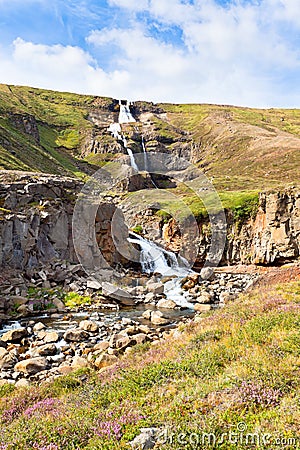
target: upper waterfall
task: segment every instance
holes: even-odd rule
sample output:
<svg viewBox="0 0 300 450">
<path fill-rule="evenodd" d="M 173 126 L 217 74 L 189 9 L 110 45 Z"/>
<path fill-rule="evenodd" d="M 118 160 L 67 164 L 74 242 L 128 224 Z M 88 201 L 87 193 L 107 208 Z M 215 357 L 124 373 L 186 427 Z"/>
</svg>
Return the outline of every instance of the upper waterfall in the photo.
<svg viewBox="0 0 300 450">
<path fill-rule="evenodd" d="M 120 109 L 119 113 L 118 122 L 111 123 L 108 130 L 115 138 L 123 142 L 124 147 L 126 150 L 130 158 L 131 167 L 136 170 L 139 170 L 134 158 L 134 155 L 131 149 L 127 145 L 127 141 L 125 136 L 122 132 L 121 124 L 136 122 L 130 111 L 130 104 L 128 99 L 124 105 L 120 99 L 119 101 Z"/>
<path fill-rule="evenodd" d="M 121 100 L 119 102 L 120 107 L 119 118 L 118 120 L 119 124 L 125 123 L 129 123 L 136 122 L 130 111 L 130 104 L 128 100 L 127 99 L 126 104 L 123 104 Z"/>
</svg>

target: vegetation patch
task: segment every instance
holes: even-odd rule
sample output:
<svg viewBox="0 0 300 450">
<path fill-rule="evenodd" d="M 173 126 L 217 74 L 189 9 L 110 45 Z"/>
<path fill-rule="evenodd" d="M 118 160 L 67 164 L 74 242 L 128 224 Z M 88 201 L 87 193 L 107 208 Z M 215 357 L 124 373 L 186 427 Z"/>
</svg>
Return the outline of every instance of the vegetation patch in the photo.
<svg viewBox="0 0 300 450">
<path fill-rule="evenodd" d="M 298 280 L 274 286 L 270 285 L 242 296 L 222 309 L 201 314 L 201 319 L 181 328 L 181 333 L 174 338 L 170 336 L 158 345 L 139 347 L 129 356 L 125 357 L 116 365 L 101 373 L 85 369 L 60 378 L 49 384 L 23 389 L 15 389 L 9 385 L 0 388 L 1 445 L 3 449 L 31 449 L 35 448 L 60 449 L 104 449 L 118 450 L 128 448 L 128 443 L 139 434 L 141 428 L 154 426 L 162 431 L 160 449 L 203 448 L 201 439 L 206 437 L 205 448 L 243 449 L 248 447 L 245 440 L 246 432 L 261 449 L 273 448 L 261 440 L 263 435 L 269 435 L 272 442 L 290 443 L 288 448 L 296 448 L 300 417 L 299 412 L 300 391 L 299 382 L 299 364 L 300 284 Z M 229 433 L 239 433 L 239 443 L 231 443 Z"/>
<path fill-rule="evenodd" d="M 64 295 L 64 302 L 67 307 L 74 308 L 80 306 L 86 305 L 90 305 L 92 302 L 92 300 L 90 296 L 85 296 L 77 294 L 79 293 L 74 292 L 70 292 Z"/>
</svg>

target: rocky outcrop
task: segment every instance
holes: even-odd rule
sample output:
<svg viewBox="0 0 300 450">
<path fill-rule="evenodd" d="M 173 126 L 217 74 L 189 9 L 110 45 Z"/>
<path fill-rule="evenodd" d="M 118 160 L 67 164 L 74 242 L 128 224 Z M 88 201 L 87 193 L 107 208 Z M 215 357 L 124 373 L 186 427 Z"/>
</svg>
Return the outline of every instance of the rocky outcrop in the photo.
<svg viewBox="0 0 300 450">
<path fill-rule="evenodd" d="M 0 185 L 0 202 L 3 207 L 0 225 L 0 265 L 23 270 L 32 268 L 55 259 L 75 261 L 75 256 L 72 244 L 71 224 L 73 209 L 72 205 L 81 186 L 80 182 L 72 179 L 49 176 L 41 176 L 30 174 L 24 175 L 15 180 L 7 183 L 4 179 Z"/>
<path fill-rule="evenodd" d="M 33 137 L 34 140 L 38 143 L 40 142 L 40 138 L 37 123 L 35 117 L 32 115 L 26 114 L 20 115 L 22 114 L 15 114 L 11 113 L 10 116 L 10 120 L 14 126 L 24 133 L 29 135 Z"/>
<path fill-rule="evenodd" d="M 266 265 L 275 264 L 280 264 L 297 259 L 300 254 L 300 193 L 296 188 L 282 192 L 264 192 L 259 195 L 258 209 L 255 217 L 250 218 L 246 218 L 237 222 L 230 213 L 227 213 L 227 240 L 222 262 L 229 264 L 262 264 Z M 201 226 L 200 241 L 201 254 L 197 261 L 200 266 L 205 257 L 210 243 L 208 224 L 206 223 Z"/>
<path fill-rule="evenodd" d="M 44 175 L 15 173 L 8 180 L 3 174 L 0 181 L 0 266 L 23 270 L 31 270 L 41 265 L 45 265 L 54 260 L 74 263 L 78 262 L 73 244 L 72 227 L 73 211 L 77 196 L 84 184 L 75 179 Z M 121 215 L 115 222 L 114 241 L 111 232 L 111 221 L 118 208 L 111 201 L 107 202 L 99 203 L 95 219 L 96 244 L 100 249 L 102 254 L 108 263 L 114 265 L 121 263 L 126 264 L 126 259 L 118 251 L 115 244 L 117 241 L 118 249 L 122 248 L 124 241 L 129 234 Z M 87 249 L 91 245 L 87 243 Z M 44 278 L 48 279 L 45 273 Z"/>
<path fill-rule="evenodd" d="M 300 254 L 300 192 L 296 188 L 280 192 L 264 192 L 260 194 L 257 209 L 255 216 L 236 219 L 231 211 L 226 211 L 227 227 L 227 238 L 221 264 L 262 264 L 266 265 L 283 263 L 296 260 Z M 193 250 L 196 244 L 199 251 L 195 264 L 197 268 L 201 268 L 207 256 L 211 241 L 211 229 L 208 219 L 202 219 L 199 223 L 199 236 L 197 242 L 189 243 L 180 233 L 174 219 L 167 219 L 155 214 L 152 210 L 148 210 L 137 218 L 132 212 L 132 223 L 138 223 L 142 228 L 146 238 L 154 240 L 170 250 L 176 252 L 180 249 L 183 242 L 185 243 L 187 250 Z M 158 204 L 155 209 L 160 209 Z"/>
<path fill-rule="evenodd" d="M 296 190 L 288 190 L 283 192 L 260 193 L 258 210 L 255 218 L 242 225 L 240 231 L 236 233 L 232 233 L 233 239 L 229 240 L 226 257 L 229 262 L 236 262 L 260 264 L 279 264 L 297 259 L 300 254 L 300 192 Z"/>
</svg>

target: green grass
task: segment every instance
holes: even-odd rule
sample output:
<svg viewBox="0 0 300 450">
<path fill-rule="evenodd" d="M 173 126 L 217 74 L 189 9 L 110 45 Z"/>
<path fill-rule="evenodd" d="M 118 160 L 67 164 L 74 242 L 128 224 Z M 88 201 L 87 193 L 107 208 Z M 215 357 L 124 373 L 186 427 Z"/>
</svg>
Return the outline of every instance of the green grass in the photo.
<svg viewBox="0 0 300 450">
<path fill-rule="evenodd" d="M 0 443 L 10 449 L 50 448 L 59 449 L 104 449 L 118 450 L 128 448 L 128 442 L 134 438 L 142 427 L 152 426 L 169 429 L 168 440 L 158 447 L 162 449 L 203 448 L 189 443 L 189 436 L 202 436 L 203 432 L 210 433 L 218 439 L 218 447 L 206 441 L 205 448 L 239 449 L 248 448 L 240 434 L 238 444 L 222 437 L 223 433 L 237 433 L 242 422 L 248 433 L 270 434 L 273 439 L 293 439 L 298 437 L 300 424 L 299 403 L 300 399 L 299 366 L 300 282 L 296 281 L 258 289 L 227 305 L 224 309 L 202 314 L 202 320 L 181 327 L 181 334 L 174 338 L 170 336 L 156 346 L 140 346 L 116 366 L 108 369 L 100 374 L 87 369 L 82 370 L 44 385 L 23 390 L 5 386 L 0 388 L 0 414 L 2 418 Z M 186 443 L 181 445 L 180 434 L 185 433 Z M 260 443 L 259 448 L 266 449 L 274 447 Z"/>
<path fill-rule="evenodd" d="M 172 152 L 185 155 L 187 159 L 191 153 L 191 162 L 208 177 L 219 191 L 255 191 L 294 186 L 299 182 L 298 168 L 300 163 L 299 141 L 300 133 L 300 109 L 256 109 L 204 104 L 185 104 L 181 105 L 157 104 L 163 114 L 153 113 L 147 126 L 141 122 L 124 126 L 124 131 L 133 151 L 141 152 L 141 135 L 145 136 L 147 150 Z M 55 173 L 83 177 L 117 157 L 118 148 L 115 139 L 105 130 L 105 123 L 117 106 L 112 99 L 37 89 L 28 87 L 0 85 L 0 168 L 7 169 Z M 13 122 L 16 117 L 22 122 L 22 116 L 33 115 L 38 125 L 41 140 L 40 144 Z M 103 126 L 97 127 L 89 120 L 89 114 L 98 112 L 103 115 Z M 101 149 L 97 154 L 89 153 L 88 148 L 92 138 Z M 146 110 L 153 111 L 153 105 L 142 102 L 136 102 Z"/>
<path fill-rule="evenodd" d="M 143 227 L 140 225 L 136 225 L 136 226 L 132 228 L 132 231 L 138 234 L 142 234 L 143 232 Z"/>
<path fill-rule="evenodd" d="M 78 148 L 79 144 L 79 131 L 74 129 L 67 129 L 60 132 L 56 141 L 56 145 L 64 147 L 68 149 L 74 149 Z"/>
<path fill-rule="evenodd" d="M 161 214 L 166 215 L 170 214 L 184 220 L 186 214 L 188 210 L 184 211 L 182 207 L 182 201 L 187 205 L 191 212 L 197 220 L 205 219 L 210 214 L 214 214 L 219 212 L 221 207 L 228 211 L 232 211 L 234 218 L 237 223 L 240 223 L 252 216 L 256 214 L 258 203 L 258 193 L 254 191 L 219 192 L 217 195 L 213 194 L 201 194 L 201 198 L 191 193 L 182 192 L 175 189 L 175 195 L 181 198 L 179 200 L 173 199 L 165 201 L 163 200 L 160 202 Z M 172 189 L 169 191 L 172 193 Z"/>
<path fill-rule="evenodd" d="M 84 305 L 93 303 L 92 302 L 92 300 L 90 296 L 85 296 L 77 294 L 79 293 L 74 292 L 70 292 L 66 294 L 65 293 L 64 300 L 63 298 L 64 304 L 68 307 L 73 308 Z"/>
<path fill-rule="evenodd" d="M 78 176 L 82 178 L 85 174 L 77 166 L 76 158 L 72 155 L 80 153 L 81 142 L 92 128 L 92 124 L 87 118 L 90 110 L 93 106 L 96 97 L 66 93 L 16 86 L 0 85 L 0 134 L 4 142 L 1 146 L 0 138 L 0 168 L 53 173 Z M 34 116 L 38 125 L 41 140 L 40 145 L 30 136 L 15 127 L 9 119 L 11 113 L 20 115 L 29 114 Z M 108 106 L 112 101 L 107 98 L 102 98 L 101 103 Z M 58 151 L 58 147 L 64 148 Z"/>
</svg>

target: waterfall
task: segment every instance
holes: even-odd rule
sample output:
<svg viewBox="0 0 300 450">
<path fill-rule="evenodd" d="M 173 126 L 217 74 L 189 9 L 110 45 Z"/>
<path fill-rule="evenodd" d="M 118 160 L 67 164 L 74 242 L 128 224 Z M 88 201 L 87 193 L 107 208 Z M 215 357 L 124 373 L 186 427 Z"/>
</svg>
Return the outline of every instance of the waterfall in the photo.
<svg viewBox="0 0 300 450">
<path fill-rule="evenodd" d="M 115 138 L 119 140 L 122 140 L 121 130 L 121 126 L 120 123 L 113 123 L 109 126 L 108 130 L 113 136 Z"/>
<path fill-rule="evenodd" d="M 144 158 L 144 170 L 147 171 L 148 171 L 148 161 L 146 149 L 144 141 L 144 137 L 142 135 L 142 147 Z"/>
<path fill-rule="evenodd" d="M 185 276 L 189 271 L 188 266 L 188 262 L 182 258 L 177 258 L 175 254 L 160 247 L 154 243 L 149 241 L 134 233 L 130 233 L 135 237 L 129 237 L 129 242 L 134 243 L 139 245 L 141 249 L 141 253 L 140 262 L 142 267 L 142 271 L 146 273 L 152 273 L 157 272 L 164 276 L 169 275 Z"/>
<path fill-rule="evenodd" d="M 121 99 L 119 102 L 120 107 L 119 118 L 118 120 L 119 124 L 125 123 L 129 123 L 136 122 L 130 111 L 130 105 L 128 101 L 126 101 L 126 105 L 122 104 Z"/>
<path fill-rule="evenodd" d="M 181 280 L 186 276 L 192 272 L 189 267 L 188 261 L 181 257 L 177 257 L 173 252 L 165 250 L 154 243 L 147 240 L 136 234 L 131 232 L 132 237 L 127 238 L 129 242 L 140 245 L 141 251 L 140 261 L 143 273 L 159 273 L 163 276 L 174 276 L 177 277 L 165 283 L 164 288 L 164 292 L 168 298 L 174 301 L 179 306 L 187 308 L 193 308 L 193 305 L 189 301 L 188 292 L 183 292 L 181 288 Z"/>
<path fill-rule="evenodd" d="M 123 142 L 124 147 L 126 150 L 130 158 L 131 167 L 138 171 L 138 167 L 135 161 L 134 155 L 131 149 L 128 147 L 126 138 L 122 131 L 121 124 L 136 122 L 130 111 L 130 105 L 128 101 L 126 101 L 126 104 L 123 104 L 121 100 L 119 100 L 120 110 L 118 120 L 118 122 L 110 124 L 108 131 L 117 139 Z"/>
<path fill-rule="evenodd" d="M 124 147 L 125 147 L 130 158 L 130 160 L 132 168 L 138 171 L 139 171 L 139 169 L 135 161 L 134 155 L 132 151 L 128 146 L 127 148 L 127 143 L 125 138 L 123 139 Z"/>
<path fill-rule="evenodd" d="M 189 267 L 188 261 L 178 255 L 178 257 L 172 252 L 166 250 L 134 233 L 131 233 L 131 237 L 127 240 L 133 244 L 138 244 L 140 248 L 140 261 L 143 273 L 158 273 L 164 276 L 175 276 L 175 278 L 165 283 L 164 288 L 164 292 L 168 299 L 172 299 L 179 306 L 187 308 L 193 308 L 193 306 L 189 301 L 188 292 L 181 290 L 181 280 L 192 272 Z M 118 123 L 112 123 L 108 129 L 116 139 L 121 140 L 130 158 L 132 168 L 139 171 L 132 150 L 128 147 L 126 138 L 122 131 L 121 124 L 136 122 L 130 111 L 130 105 L 127 100 L 125 105 L 119 100 L 120 109 Z M 144 170 L 148 172 L 148 163 L 147 154 L 145 146 L 144 138 L 142 135 L 142 147 L 144 158 Z M 157 186 L 150 175 L 151 180 L 154 187 L 158 188 Z"/>
</svg>

